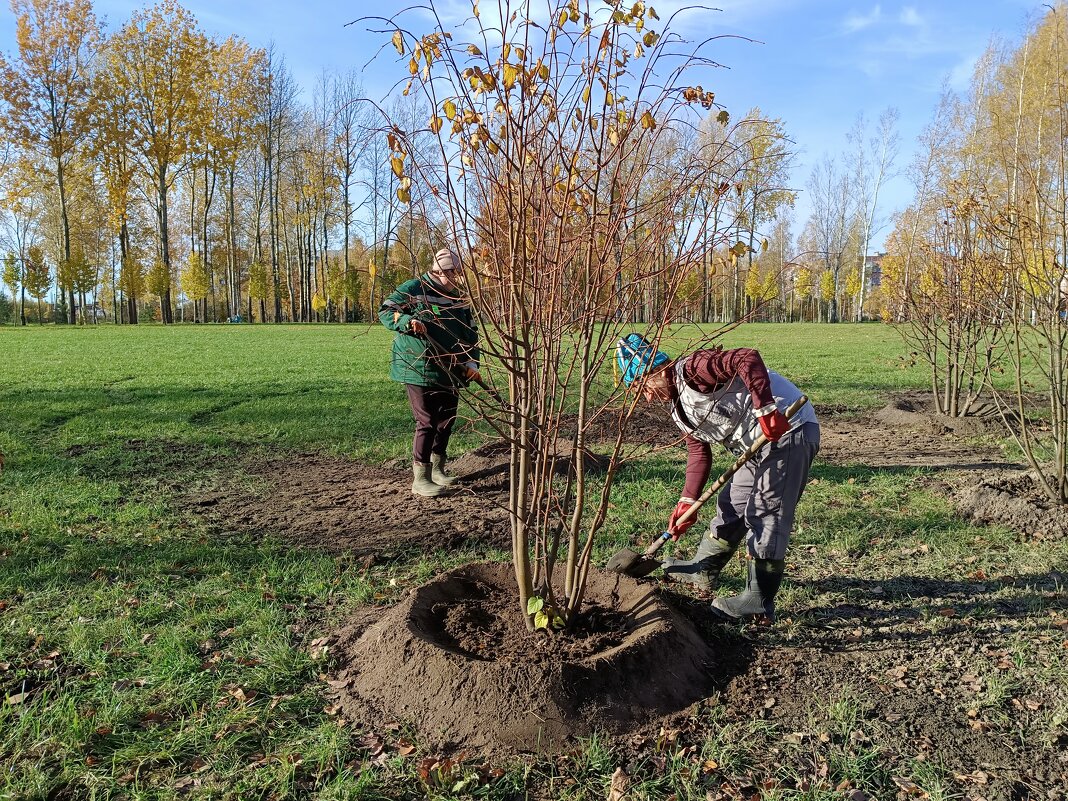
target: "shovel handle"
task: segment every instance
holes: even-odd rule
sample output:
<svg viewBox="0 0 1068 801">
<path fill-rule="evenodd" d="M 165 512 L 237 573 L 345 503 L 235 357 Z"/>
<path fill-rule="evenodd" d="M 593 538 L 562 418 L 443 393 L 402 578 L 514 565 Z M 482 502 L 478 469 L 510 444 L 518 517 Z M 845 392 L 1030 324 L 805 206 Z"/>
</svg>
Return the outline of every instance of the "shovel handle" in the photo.
<svg viewBox="0 0 1068 801">
<path fill-rule="evenodd" d="M 762 433 L 712 485 L 707 488 L 702 494 L 676 522 L 685 522 L 692 518 L 707 501 L 719 492 L 735 473 L 763 448 L 769 442 Z M 798 411 L 808 402 L 808 397 L 803 394 L 787 408 L 785 415 L 788 420 L 793 418 Z M 666 531 L 647 549 L 646 556 L 654 555 L 665 543 L 672 536 Z"/>
</svg>

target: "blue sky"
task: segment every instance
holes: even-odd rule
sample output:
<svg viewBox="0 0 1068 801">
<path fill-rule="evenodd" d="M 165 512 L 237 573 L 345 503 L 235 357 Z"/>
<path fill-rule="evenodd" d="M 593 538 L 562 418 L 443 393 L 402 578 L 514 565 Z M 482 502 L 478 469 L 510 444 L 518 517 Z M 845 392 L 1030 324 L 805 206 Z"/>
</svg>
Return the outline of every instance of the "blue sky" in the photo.
<svg viewBox="0 0 1068 801">
<path fill-rule="evenodd" d="M 689 39 L 720 36 L 705 53 L 725 66 L 695 80 L 716 91 L 716 99 L 737 115 L 756 105 L 767 115 L 781 118 L 800 152 L 792 186 L 803 190 L 813 165 L 826 153 L 841 154 L 846 148 L 846 134 L 862 112 L 873 126 L 883 110 L 892 105 L 900 111 L 901 152 L 897 165 L 903 168 L 911 156 L 919 133 L 930 118 L 944 82 L 964 90 L 976 60 L 993 38 L 1017 41 L 1045 6 L 1029 0 L 929 0 L 922 2 L 811 0 L 722 0 L 715 10 L 687 13 L 679 30 Z M 367 12 L 386 16 L 411 4 L 392 0 L 337 2 L 325 0 L 186 0 L 185 4 L 210 34 L 236 33 L 257 47 L 273 42 L 310 98 L 311 87 L 322 70 L 362 70 L 385 38 L 368 33 L 366 24 L 344 25 Z M 394 65 L 387 51 L 367 71 L 363 80 L 369 94 L 386 92 Z M 95 8 L 114 27 L 146 3 L 129 0 L 97 0 Z M 904 179 L 895 179 L 887 188 L 879 215 L 885 218 L 908 203 L 910 192 Z M 14 20 L 6 2 L 0 12 L 0 50 L 14 52 Z M 444 19 L 460 19 L 469 12 L 470 4 L 457 0 L 433 3 Z M 686 1 L 651 2 L 663 20 Z M 797 206 L 796 234 L 809 212 L 803 192 Z M 877 246 L 888 231 L 884 229 L 873 239 Z"/>
</svg>

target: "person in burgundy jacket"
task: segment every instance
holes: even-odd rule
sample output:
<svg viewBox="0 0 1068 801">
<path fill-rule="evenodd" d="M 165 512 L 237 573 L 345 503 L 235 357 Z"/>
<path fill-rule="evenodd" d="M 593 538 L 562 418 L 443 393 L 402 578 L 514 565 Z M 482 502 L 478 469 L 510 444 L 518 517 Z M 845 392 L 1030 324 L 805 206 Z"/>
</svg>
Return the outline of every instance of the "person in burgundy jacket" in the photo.
<svg viewBox="0 0 1068 801">
<path fill-rule="evenodd" d="M 619 341 L 618 358 L 624 383 L 640 392 L 643 401 L 670 403 L 671 418 L 684 433 L 688 453 L 685 488 L 669 520 L 668 531 L 675 540 L 693 525 L 694 517 L 680 524 L 679 520 L 701 494 L 711 472 L 713 444 L 718 443 L 739 456 L 763 433 L 769 443 L 737 471 L 718 495 L 716 515 L 692 560 L 666 559 L 663 570 L 669 579 L 690 583 L 701 589 L 715 590 L 721 571 L 745 539 L 749 566 L 746 589 L 737 596 L 713 600 L 713 612 L 730 621 L 774 622 L 774 601 L 783 577 L 787 547 L 797 505 L 808 479 L 810 466 L 820 447 L 820 428 L 812 405 L 806 402 L 789 421 L 783 412 L 802 395 L 796 386 L 781 375 L 767 369 L 758 351 L 749 348 L 700 350 L 674 360 L 655 349 L 637 333 Z"/>
</svg>

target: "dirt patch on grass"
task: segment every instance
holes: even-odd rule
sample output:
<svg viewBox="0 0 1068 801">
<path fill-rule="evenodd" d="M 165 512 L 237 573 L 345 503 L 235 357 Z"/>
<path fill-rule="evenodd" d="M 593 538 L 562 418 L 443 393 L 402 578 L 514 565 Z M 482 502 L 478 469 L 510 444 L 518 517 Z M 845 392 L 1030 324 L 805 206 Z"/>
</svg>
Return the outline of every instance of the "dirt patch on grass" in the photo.
<svg viewBox="0 0 1068 801">
<path fill-rule="evenodd" d="M 984 405 L 982 415 L 964 418 L 950 418 L 936 414 L 930 394 L 913 392 L 896 396 L 883 408 L 871 414 L 816 408 L 821 424 L 821 448 L 819 459 L 839 465 L 854 465 L 876 468 L 927 468 L 964 471 L 1019 467 L 1005 459 L 1000 449 L 990 445 L 977 445 L 966 440 L 981 434 L 1000 434 L 1002 424 L 990 405 Z"/>
<path fill-rule="evenodd" d="M 595 572 L 590 579 L 582 618 L 570 633 L 527 632 L 516 604 L 514 573 L 510 565 L 478 564 L 454 570 L 415 590 L 402 603 L 385 611 L 375 624 L 350 626 L 336 634 L 334 652 L 339 667 L 331 685 L 339 690 L 337 702 L 351 718 L 379 726 L 398 720 L 420 732 L 422 741 L 440 750 L 473 749 L 487 753 L 555 750 L 576 739 L 600 731 L 622 735 L 655 719 L 679 713 L 708 693 L 714 671 L 713 653 L 689 624 L 658 597 L 654 587 L 614 574 Z"/>
<path fill-rule="evenodd" d="M 298 454 L 246 464 L 253 486 L 230 484 L 190 494 L 186 502 L 220 531 L 238 531 L 269 535 L 295 545 L 338 552 L 384 556 L 409 555 L 414 549 L 431 550 L 454 547 L 465 541 L 480 541 L 501 545 L 507 544 L 508 531 L 506 471 L 492 458 L 478 450 L 449 464 L 450 471 L 463 478 L 444 496 L 428 500 L 411 494 L 411 467 L 374 467 L 341 457 L 317 454 Z"/>
<path fill-rule="evenodd" d="M 959 512 L 979 525 L 999 525 L 1018 531 L 1025 539 L 1042 540 L 1055 540 L 1068 538 L 1068 507 L 1054 503 L 1043 490 L 1039 479 L 1034 473 L 1022 471 L 998 471 L 976 483 L 959 484 L 951 493 Z"/>
<path fill-rule="evenodd" d="M 838 642 L 797 647 L 786 644 L 756 650 L 748 667 L 725 689 L 722 699 L 729 720 L 752 715 L 768 721 L 779 733 L 776 759 L 802 775 L 821 776 L 829 764 L 880 765 L 887 790 L 904 790 L 896 797 L 930 797 L 915 783 L 923 763 L 960 797 L 995 799 L 1063 799 L 1068 773 L 1064 750 L 1068 737 L 1063 727 L 1050 726 L 1050 718 L 1068 699 L 1048 695 L 1048 681 L 1029 686 L 1027 679 L 1040 665 L 1017 666 L 998 631 L 978 632 L 961 625 L 933 635 L 906 623 L 885 639 L 872 641 L 845 631 Z M 1034 657 L 1045 661 L 1045 671 L 1056 662 L 1056 643 Z"/>
</svg>

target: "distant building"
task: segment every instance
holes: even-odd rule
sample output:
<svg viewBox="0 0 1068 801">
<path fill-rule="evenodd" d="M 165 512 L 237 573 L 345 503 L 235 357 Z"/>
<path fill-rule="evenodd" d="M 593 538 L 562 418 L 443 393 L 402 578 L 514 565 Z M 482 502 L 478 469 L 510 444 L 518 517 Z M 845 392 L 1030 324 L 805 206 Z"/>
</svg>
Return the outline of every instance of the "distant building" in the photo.
<svg viewBox="0 0 1068 801">
<path fill-rule="evenodd" d="M 865 256 L 865 271 L 869 290 L 881 286 L 882 273 L 881 264 L 883 259 L 887 254 L 883 252 L 872 255 Z"/>
</svg>

